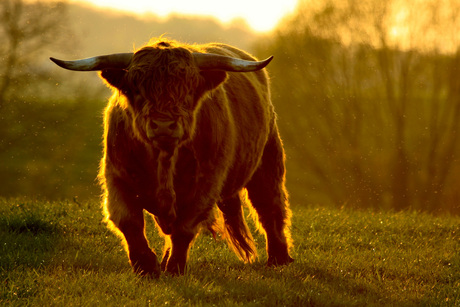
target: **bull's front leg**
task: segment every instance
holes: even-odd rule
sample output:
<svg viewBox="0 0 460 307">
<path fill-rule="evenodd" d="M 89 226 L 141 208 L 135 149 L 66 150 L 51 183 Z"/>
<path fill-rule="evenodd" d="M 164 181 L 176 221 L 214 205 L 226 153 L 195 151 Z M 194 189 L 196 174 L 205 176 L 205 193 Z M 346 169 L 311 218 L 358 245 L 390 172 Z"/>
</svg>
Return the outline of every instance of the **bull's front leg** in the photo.
<svg viewBox="0 0 460 307">
<path fill-rule="evenodd" d="M 162 266 L 165 267 L 166 272 L 170 273 L 174 275 L 184 274 L 185 272 L 189 249 L 190 245 L 196 234 L 196 231 L 190 230 L 179 229 L 175 229 L 171 235 L 171 248 L 166 251 L 164 258 L 162 262 Z"/>
<path fill-rule="evenodd" d="M 215 200 L 205 199 L 207 200 L 198 203 L 202 204 L 201 206 L 191 205 L 189 202 L 188 205 L 178 205 L 178 214 L 172 228 L 172 231 L 169 244 L 165 251 L 162 263 L 162 268 L 167 272 L 174 274 L 184 274 L 186 269 L 186 264 L 191 243 L 196 236 L 199 230 L 200 224 L 204 221 L 208 219 L 212 211 Z"/>
<path fill-rule="evenodd" d="M 106 212 L 108 218 L 112 223 L 123 235 L 125 242 L 130 264 L 135 272 L 141 275 L 146 276 L 158 277 L 160 274 L 160 266 L 156 255 L 149 246 L 145 235 L 144 228 L 145 226 L 144 221 L 143 210 L 136 205 L 134 201 L 128 206 L 126 201 L 122 201 L 111 195 L 120 193 L 108 193 L 106 204 Z"/>
<path fill-rule="evenodd" d="M 144 276 L 160 277 L 160 266 L 156 255 L 150 248 L 144 233 L 144 221 L 142 213 L 139 215 L 133 216 L 129 219 L 121 221 L 119 225 L 119 229 L 123 234 L 126 241 L 129 260 L 134 272 Z"/>
</svg>

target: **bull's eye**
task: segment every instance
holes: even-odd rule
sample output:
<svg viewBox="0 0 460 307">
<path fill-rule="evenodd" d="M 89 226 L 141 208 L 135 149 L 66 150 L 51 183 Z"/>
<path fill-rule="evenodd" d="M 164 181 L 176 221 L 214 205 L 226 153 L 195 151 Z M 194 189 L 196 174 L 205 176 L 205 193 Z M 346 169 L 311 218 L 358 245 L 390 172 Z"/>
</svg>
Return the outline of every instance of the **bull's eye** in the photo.
<svg viewBox="0 0 460 307">
<path fill-rule="evenodd" d="M 137 94 L 132 93 L 128 96 L 132 106 L 137 109 L 141 109 L 145 106 L 146 102 L 145 98 L 138 92 L 137 93 Z"/>
<path fill-rule="evenodd" d="M 137 89 L 132 90 L 131 93 L 132 96 L 137 99 L 141 97 L 142 97 L 140 90 L 136 88 Z"/>
</svg>

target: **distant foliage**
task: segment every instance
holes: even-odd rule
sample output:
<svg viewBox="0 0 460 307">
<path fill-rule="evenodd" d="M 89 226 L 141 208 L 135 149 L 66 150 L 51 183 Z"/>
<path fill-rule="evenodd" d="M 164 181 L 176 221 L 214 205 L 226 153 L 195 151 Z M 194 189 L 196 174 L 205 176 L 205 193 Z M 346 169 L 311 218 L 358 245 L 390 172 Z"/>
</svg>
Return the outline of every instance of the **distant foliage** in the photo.
<svg viewBox="0 0 460 307">
<path fill-rule="evenodd" d="M 458 144 L 460 135 L 460 5 L 455 1 L 426 0 L 417 2 L 417 9 L 408 1 L 347 0 L 300 1 L 298 9 L 284 20 L 273 34 L 262 39 L 257 48 L 261 57 L 273 54 L 276 59 L 267 67 L 272 77 L 273 98 L 287 151 L 289 189 L 292 203 L 395 209 L 411 208 L 434 212 L 445 211 L 460 213 L 460 148 Z M 245 49 L 255 37 L 245 29 L 217 27 L 209 20 L 190 20 L 176 17 L 163 21 L 151 21 L 114 13 L 102 16 L 103 12 L 66 4 L 17 0 L 8 0 L 0 2 L 0 119 L 0 195 L 8 196 L 25 194 L 57 199 L 77 196 L 81 199 L 99 197 L 100 190 L 95 181 L 101 150 L 101 113 L 109 93 L 103 89 L 95 73 L 77 75 L 53 69 L 47 57 L 70 53 L 70 58 L 131 50 L 133 42 L 138 45 L 166 32 L 170 37 L 191 42 L 213 40 L 232 43 Z M 115 29 L 113 24 L 118 25 L 115 36 L 106 34 Z"/>
<path fill-rule="evenodd" d="M 60 2 L 51 2 L 19 0 L 3 0 L 0 4 L 0 38 L 2 42 L 0 46 L 0 109 L 24 97 L 26 93 L 33 96 L 37 88 L 31 89 L 30 84 L 39 82 L 49 76 L 44 71 L 38 67 L 39 57 L 43 55 L 43 51 L 55 48 L 62 48 L 66 37 L 63 33 L 66 29 L 66 6 Z"/>
<path fill-rule="evenodd" d="M 216 20 L 207 18 L 199 19 L 176 16 L 166 19 L 150 16 L 139 17 L 132 14 L 108 11 L 74 3 L 54 1 L 0 0 L 0 89 L 0 196 L 26 195 L 48 199 L 77 198 L 77 201 L 98 198 L 102 192 L 96 181 L 100 159 L 102 155 L 102 111 L 110 94 L 95 72 L 76 74 L 61 70 L 49 61 L 50 55 L 70 59 L 114 52 L 128 52 L 148 41 L 152 36 L 159 36 L 165 33 L 172 38 L 192 42 L 226 41 L 244 48 L 250 45 L 256 35 L 240 24 L 222 25 Z"/>
<path fill-rule="evenodd" d="M 93 7 L 79 3 L 68 4 L 69 20 L 80 46 L 72 51 L 72 55 L 76 57 L 85 57 L 97 54 L 106 54 L 114 52 L 129 52 L 144 45 L 153 37 L 158 37 L 165 34 L 169 38 L 188 43 L 200 43 L 219 42 L 231 44 L 245 50 L 249 50 L 254 41 L 257 37 L 246 24 L 236 21 L 226 25 L 222 24 L 219 20 L 208 17 L 172 15 L 167 18 L 162 18 L 152 14 L 141 16 L 130 13 Z"/>
<path fill-rule="evenodd" d="M 459 28 L 460 20 L 456 15 L 444 22 L 450 22 L 451 28 L 436 24 L 436 11 L 422 10 L 423 14 L 433 14 L 433 18 L 414 18 L 419 22 L 426 19 L 430 23 L 413 27 L 409 18 L 397 27 L 392 23 L 394 15 L 410 9 L 401 5 L 399 12 L 395 7 L 396 3 L 408 6 L 406 2 L 389 1 L 385 6 L 381 1 L 347 2 L 325 1 L 325 5 L 314 10 L 301 1 L 298 12 L 285 21 L 272 40 L 259 47 L 265 53 L 274 54 L 275 58 L 269 69 L 273 77 L 273 97 L 287 149 L 288 163 L 288 180 L 293 202 L 332 204 L 340 206 L 404 209 L 410 208 L 436 212 L 441 211 L 459 212 L 460 152 L 459 142 L 460 124 L 460 49 L 441 52 L 432 44 L 427 46 L 416 40 L 408 42 L 406 38 L 424 36 L 419 31 L 434 31 Z M 437 33 L 443 37 L 456 37 L 454 33 Z M 406 34 L 398 40 L 394 37 L 398 32 Z"/>
<path fill-rule="evenodd" d="M 27 101 L 17 104 L 14 113 L 8 115 L 8 125 L 0 126 L 0 139 L 5 140 L 0 145 L 0 182 L 0 195 L 6 196 L 27 195 L 48 199 L 57 199 L 78 197 L 80 199 L 97 198 L 101 191 L 96 183 L 96 179 L 102 147 L 102 126 L 101 121 L 104 102 L 88 99 L 83 101 L 57 100 L 53 102 L 38 100 L 31 102 Z"/>
</svg>

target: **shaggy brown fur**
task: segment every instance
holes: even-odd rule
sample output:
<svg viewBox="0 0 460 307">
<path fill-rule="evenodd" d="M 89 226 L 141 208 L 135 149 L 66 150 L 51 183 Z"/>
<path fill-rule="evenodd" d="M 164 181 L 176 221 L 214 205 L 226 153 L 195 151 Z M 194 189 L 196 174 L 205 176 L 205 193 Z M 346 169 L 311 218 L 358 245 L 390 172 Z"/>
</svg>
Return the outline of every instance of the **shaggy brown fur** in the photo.
<svg viewBox="0 0 460 307">
<path fill-rule="evenodd" d="M 184 273 L 190 245 L 202 225 L 210 225 L 216 203 L 222 214 L 228 243 L 242 260 L 252 262 L 256 255 L 256 249 L 242 211 L 242 203 L 247 195 L 266 235 L 269 265 L 280 265 L 293 262 L 288 250 L 292 245 L 289 229 L 290 213 L 285 186 L 285 158 L 271 102 L 267 75 L 265 70 L 247 73 L 228 73 L 221 71 L 200 71 L 194 63 L 191 52 L 213 53 L 251 60 L 256 60 L 246 53 L 233 47 L 221 44 L 211 44 L 199 46 L 185 45 L 161 38 L 136 52 L 127 70 L 103 70 L 101 75 L 115 91 L 105 112 L 104 155 L 99 176 L 105 191 L 104 204 L 106 215 L 112 226 L 125 240 L 130 262 L 137 273 L 159 276 L 161 268 L 171 273 Z M 165 235 L 166 245 L 161 267 L 156 255 L 148 245 L 144 232 L 143 210 L 150 212 Z M 154 118 L 175 120 L 183 133 L 178 142 L 157 144 L 148 137 Z"/>
</svg>

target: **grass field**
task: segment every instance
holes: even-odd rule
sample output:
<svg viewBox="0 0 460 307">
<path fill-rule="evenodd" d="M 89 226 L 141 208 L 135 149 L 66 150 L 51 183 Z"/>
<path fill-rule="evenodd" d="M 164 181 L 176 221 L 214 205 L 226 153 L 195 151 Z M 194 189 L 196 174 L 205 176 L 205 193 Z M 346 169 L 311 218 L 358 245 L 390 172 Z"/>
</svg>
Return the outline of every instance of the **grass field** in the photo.
<svg viewBox="0 0 460 307">
<path fill-rule="evenodd" d="M 249 306 L 450 306 L 460 306 L 460 217 L 436 217 L 419 213 L 382 213 L 320 208 L 293 208 L 294 263 L 285 267 L 265 268 L 264 236 L 255 235 L 259 250 L 259 259 L 253 264 L 240 263 L 223 242 L 205 234 L 200 235 L 192 248 L 187 275 L 178 277 L 162 276 L 158 280 L 142 279 L 132 273 L 118 238 L 106 229 L 98 202 L 78 203 L 71 201 L 47 202 L 24 199 L 0 199 L 0 305 L 23 306 L 170 306 L 182 305 L 205 306 L 211 305 L 224 306 L 242 305 Z M 151 245 L 160 253 L 162 244 L 149 217 Z"/>
</svg>

